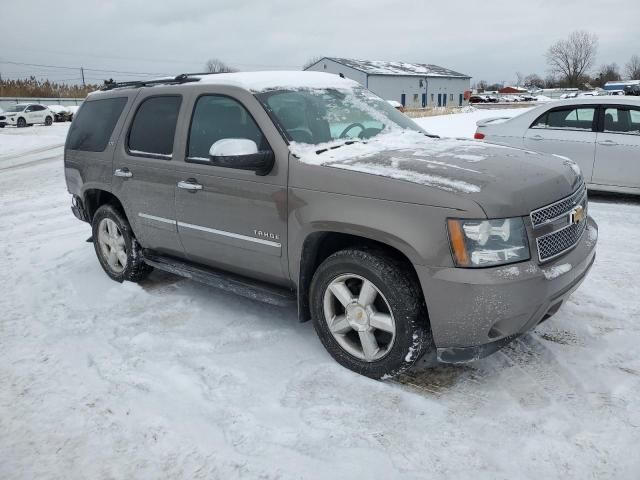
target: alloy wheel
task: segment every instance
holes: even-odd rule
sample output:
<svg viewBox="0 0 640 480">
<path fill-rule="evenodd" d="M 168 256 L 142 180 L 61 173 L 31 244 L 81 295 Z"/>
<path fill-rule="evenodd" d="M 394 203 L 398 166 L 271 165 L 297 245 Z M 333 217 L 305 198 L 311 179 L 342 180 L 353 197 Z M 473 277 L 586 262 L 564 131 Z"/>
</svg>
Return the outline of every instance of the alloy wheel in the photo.
<svg viewBox="0 0 640 480">
<path fill-rule="evenodd" d="M 396 328 L 395 320 L 388 303 L 381 291 L 369 280 L 355 274 L 344 274 L 333 279 L 325 290 L 323 302 L 324 316 L 331 334 L 342 348 L 350 354 L 367 362 L 377 361 L 389 353 L 395 340 Z"/>
<path fill-rule="evenodd" d="M 127 262 L 127 254 L 125 240 L 120 230 L 115 222 L 109 218 L 105 218 L 99 223 L 98 234 L 98 242 L 103 258 L 112 270 L 117 273 L 121 273 L 126 268 Z"/>
</svg>

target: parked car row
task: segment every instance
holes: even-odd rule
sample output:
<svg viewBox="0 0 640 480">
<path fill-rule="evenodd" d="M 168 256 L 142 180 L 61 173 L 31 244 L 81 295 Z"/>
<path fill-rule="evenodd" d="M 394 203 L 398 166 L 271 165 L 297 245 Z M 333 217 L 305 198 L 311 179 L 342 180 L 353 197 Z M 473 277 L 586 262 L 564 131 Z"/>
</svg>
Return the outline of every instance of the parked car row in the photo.
<svg viewBox="0 0 640 480">
<path fill-rule="evenodd" d="M 79 107 L 75 106 L 51 105 L 48 106 L 34 103 L 19 103 L 10 106 L 3 110 L 0 108 L 0 128 L 7 126 L 13 126 L 21 128 L 37 124 L 42 124 L 48 126 L 55 122 L 63 122 L 72 121 L 75 113 Z"/>
<path fill-rule="evenodd" d="M 0 128 L 7 126 L 15 126 L 20 128 L 29 126 L 35 124 L 43 124 L 50 127 L 54 120 L 54 114 L 49 108 L 43 105 L 25 103 L 13 105 L 9 107 L 0 113 Z"/>
<path fill-rule="evenodd" d="M 469 100 L 470 103 L 500 103 L 523 102 L 534 102 L 539 100 L 538 96 L 528 94 L 514 95 L 507 95 L 499 96 L 491 95 L 482 94 L 478 95 L 472 95 Z"/>
<path fill-rule="evenodd" d="M 631 194 L 640 194 L 640 116 L 640 101 L 633 97 L 600 96 L 579 98 L 555 102 L 537 107 L 513 118 L 498 117 L 481 120 L 477 124 L 476 138 L 487 142 L 501 144 L 568 157 L 579 165 L 585 181 L 591 190 L 608 191 Z"/>
</svg>

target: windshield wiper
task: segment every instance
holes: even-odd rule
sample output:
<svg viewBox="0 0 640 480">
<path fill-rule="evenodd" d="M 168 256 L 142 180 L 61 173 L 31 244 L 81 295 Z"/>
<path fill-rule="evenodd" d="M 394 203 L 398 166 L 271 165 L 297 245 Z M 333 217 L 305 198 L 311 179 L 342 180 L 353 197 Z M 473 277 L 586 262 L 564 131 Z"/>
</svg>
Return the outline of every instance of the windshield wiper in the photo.
<svg viewBox="0 0 640 480">
<path fill-rule="evenodd" d="M 327 152 L 327 151 L 336 149 L 342 147 L 346 145 L 350 145 L 356 143 L 367 143 L 366 141 L 360 140 L 349 140 L 340 144 L 333 146 L 317 150 L 316 150 L 315 154 L 321 154 Z"/>
</svg>

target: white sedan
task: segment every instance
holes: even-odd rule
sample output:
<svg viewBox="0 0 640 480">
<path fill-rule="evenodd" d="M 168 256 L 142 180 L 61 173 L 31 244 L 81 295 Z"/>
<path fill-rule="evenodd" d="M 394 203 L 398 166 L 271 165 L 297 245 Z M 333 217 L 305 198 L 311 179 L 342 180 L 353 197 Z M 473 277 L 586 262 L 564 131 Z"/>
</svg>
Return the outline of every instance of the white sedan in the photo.
<svg viewBox="0 0 640 480">
<path fill-rule="evenodd" d="M 6 108 L 4 111 L 0 112 L 0 128 L 7 126 L 25 127 L 31 125 L 39 123 L 49 126 L 53 124 L 54 115 L 45 105 L 24 103 L 22 104 L 16 104 Z"/>
<path fill-rule="evenodd" d="M 578 163 L 590 190 L 640 194 L 640 99 L 625 97 L 593 97 L 550 102 L 512 118 L 501 117 L 485 119 L 477 122 L 475 139 L 568 157 Z"/>
</svg>

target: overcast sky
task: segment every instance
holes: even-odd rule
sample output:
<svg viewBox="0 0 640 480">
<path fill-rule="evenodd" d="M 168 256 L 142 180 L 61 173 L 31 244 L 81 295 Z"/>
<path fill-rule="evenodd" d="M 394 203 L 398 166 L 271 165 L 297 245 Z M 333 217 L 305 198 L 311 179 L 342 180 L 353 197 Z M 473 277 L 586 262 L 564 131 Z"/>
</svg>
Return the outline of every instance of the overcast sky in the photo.
<svg viewBox="0 0 640 480">
<path fill-rule="evenodd" d="M 252 1 L 232 0 L 2 0 L 2 43 L 0 47 L 0 74 L 13 77 L 33 74 L 59 80 L 80 79 L 80 70 L 5 63 L 14 62 L 65 67 L 85 66 L 88 81 L 100 81 L 105 78 L 128 79 L 139 76 L 112 71 L 164 74 L 203 70 L 207 58 L 216 57 L 241 70 L 280 69 L 298 69 L 308 58 L 316 56 L 337 56 L 375 60 L 396 60 L 436 64 L 468 74 L 476 80 L 513 82 L 516 72 L 548 74 L 544 54 L 549 45 L 579 28 L 598 34 L 600 41 L 597 64 L 616 62 L 622 69 L 633 53 L 640 54 L 640 0 L 580 0 L 486 1 L 481 8 L 475 2 L 458 0 L 430 1 L 373 0 L 365 2 L 341 0 L 256 0 Z"/>
</svg>

